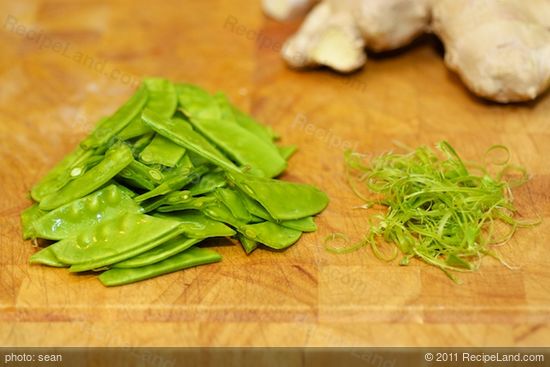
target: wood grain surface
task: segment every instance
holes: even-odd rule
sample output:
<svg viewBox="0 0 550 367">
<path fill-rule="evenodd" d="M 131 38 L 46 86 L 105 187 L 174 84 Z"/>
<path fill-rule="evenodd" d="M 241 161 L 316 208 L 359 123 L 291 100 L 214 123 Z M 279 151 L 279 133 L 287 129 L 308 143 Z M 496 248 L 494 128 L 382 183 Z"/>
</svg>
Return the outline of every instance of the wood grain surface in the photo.
<svg viewBox="0 0 550 367">
<path fill-rule="evenodd" d="M 277 23 L 263 17 L 257 1 L 136 1 L 5 0 L 0 2 L 0 189 L 0 346 L 511 346 L 547 346 L 550 342 L 550 164 L 550 95 L 546 95 L 531 103 L 505 106 L 485 102 L 472 96 L 443 64 L 441 46 L 434 38 L 424 37 L 402 51 L 370 57 L 367 67 L 351 76 L 341 76 L 324 69 L 299 73 L 288 69 L 277 54 L 282 42 L 299 26 L 298 22 Z M 75 146 L 101 116 L 111 113 L 130 95 L 141 77 L 154 75 L 198 84 L 212 91 L 224 91 L 232 101 L 280 133 L 283 144 L 296 144 L 301 148 L 291 161 L 284 179 L 315 184 L 330 194 L 331 204 L 318 219 L 319 232 L 305 235 L 299 243 L 283 252 L 259 250 L 247 257 L 238 246 L 222 240 L 215 243 L 224 260 L 220 263 L 179 272 L 129 286 L 106 289 L 91 275 L 73 275 L 64 270 L 28 265 L 28 258 L 36 249 L 22 239 L 18 213 L 30 204 L 26 192 L 49 168 Z M 396 140 L 410 145 L 431 144 L 446 138 L 468 159 L 479 159 L 491 144 L 504 144 L 510 148 L 513 161 L 526 167 L 533 178 L 514 193 L 522 217 L 542 216 L 542 224 L 533 229 L 523 229 L 500 251 L 515 268 L 511 270 L 492 259 L 484 259 L 480 272 L 461 276 L 464 285 L 455 285 L 440 271 L 416 261 L 406 268 L 379 262 L 366 247 L 353 254 L 335 255 L 323 250 L 322 239 L 336 230 L 357 239 L 365 232 L 368 212 L 353 207 L 361 204 L 344 184 L 342 150 L 347 147 L 375 154 L 392 149 Z"/>
</svg>

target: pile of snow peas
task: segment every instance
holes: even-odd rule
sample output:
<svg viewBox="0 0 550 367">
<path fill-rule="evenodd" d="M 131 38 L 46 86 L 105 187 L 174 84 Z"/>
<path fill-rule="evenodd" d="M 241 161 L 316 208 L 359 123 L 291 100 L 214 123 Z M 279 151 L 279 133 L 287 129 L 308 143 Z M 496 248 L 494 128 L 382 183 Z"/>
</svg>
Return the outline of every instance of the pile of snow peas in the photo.
<svg viewBox="0 0 550 367">
<path fill-rule="evenodd" d="M 274 132 L 238 109 L 221 93 L 211 95 L 197 86 L 173 83 L 162 78 L 148 78 L 143 81 L 133 96 L 112 115 L 101 120 L 87 137 L 33 187 L 30 194 L 34 204 L 22 212 L 23 238 L 56 240 L 31 256 L 30 263 L 69 268 L 70 272 L 98 271 L 101 282 L 106 286 L 122 285 L 191 267 L 221 261 L 221 256 L 212 249 L 198 246 L 203 240 L 214 237 L 226 237 L 238 240 L 248 255 L 260 245 L 279 250 L 294 244 L 304 232 L 316 231 L 314 217 L 328 205 L 327 195 L 313 186 L 274 179 L 286 169 L 287 161 L 297 148 L 290 146 L 279 146 Z"/>
</svg>

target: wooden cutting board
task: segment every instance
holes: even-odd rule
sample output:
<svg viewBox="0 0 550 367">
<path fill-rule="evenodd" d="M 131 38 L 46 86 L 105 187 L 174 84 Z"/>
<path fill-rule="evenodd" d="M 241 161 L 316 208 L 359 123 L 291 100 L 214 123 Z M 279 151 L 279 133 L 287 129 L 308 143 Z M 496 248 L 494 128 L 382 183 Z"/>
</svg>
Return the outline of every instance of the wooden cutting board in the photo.
<svg viewBox="0 0 550 367">
<path fill-rule="evenodd" d="M 4 346 L 228 346 L 364 346 L 371 345 L 496 346 L 505 345 L 546 346 L 550 341 L 550 194 L 550 95 L 531 103 L 506 106 L 485 102 L 472 96 L 443 64 L 441 47 L 434 38 L 426 37 L 403 50 L 371 58 L 366 68 L 350 76 L 341 76 L 324 69 L 299 73 L 288 69 L 277 54 L 282 43 L 298 26 L 298 22 L 281 24 L 265 19 L 257 1 L 120 1 L 114 2 L 29 0 L 0 3 L 3 27 L 0 36 L 0 344 Z M 28 265 L 27 259 L 36 249 L 22 240 L 18 214 L 30 204 L 26 192 L 56 162 L 77 144 L 101 116 L 112 113 L 132 92 L 141 77 L 152 75 L 199 84 L 211 91 L 223 91 L 235 103 L 280 133 L 283 144 L 296 144 L 301 148 L 291 161 L 284 179 L 315 184 L 330 194 L 331 204 L 318 219 L 319 232 L 305 235 L 298 244 L 281 253 L 261 249 L 246 257 L 240 247 L 223 240 L 214 243 L 224 259 L 221 263 L 192 269 L 133 285 L 107 289 L 92 275 L 75 276 L 64 270 Z M 533 178 L 514 193 L 521 215 L 543 217 L 541 226 L 521 230 L 501 251 L 514 270 L 486 258 L 479 273 L 462 275 L 463 285 L 453 284 L 442 272 L 416 261 L 406 267 L 379 262 L 367 248 L 348 255 L 333 255 L 323 250 L 323 239 L 332 232 L 343 232 L 358 240 L 367 228 L 367 214 L 343 181 L 342 151 L 350 147 L 366 153 L 380 153 L 392 149 L 394 140 L 413 146 L 435 143 L 446 138 L 468 159 L 480 159 L 489 146 L 502 143 L 510 148 L 513 161 L 526 167 Z"/>
</svg>

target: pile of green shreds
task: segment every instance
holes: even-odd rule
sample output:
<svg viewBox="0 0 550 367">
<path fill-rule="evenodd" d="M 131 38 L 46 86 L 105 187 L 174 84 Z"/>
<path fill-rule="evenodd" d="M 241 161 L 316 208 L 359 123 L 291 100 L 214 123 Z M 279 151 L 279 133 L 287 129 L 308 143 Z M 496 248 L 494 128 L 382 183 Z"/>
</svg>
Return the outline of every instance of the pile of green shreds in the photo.
<svg viewBox="0 0 550 367">
<path fill-rule="evenodd" d="M 363 208 L 382 207 L 385 213 L 371 216 L 369 230 L 363 240 L 349 247 L 338 247 L 328 244 L 329 240 L 346 239 L 339 233 L 327 239 L 327 250 L 334 252 L 349 252 L 366 245 L 371 247 L 377 257 L 391 262 L 401 253 L 400 265 L 407 265 L 412 258 L 418 258 L 441 269 L 456 282 L 450 271 L 476 271 L 483 256 L 488 255 L 503 261 L 493 247 L 510 240 L 518 226 L 533 226 L 533 222 L 523 221 L 513 218 L 516 211 L 510 189 L 526 181 L 527 175 L 522 168 L 509 164 L 508 150 L 502 146 L 493 146 L 487 155 L 505 153 L 508 157 L 495 164 L 501 167 L 496 175 L 487 171 L 490 165 L 466 164 L 448 142 L 442 141 L 437 146 L 439 153 L 424 146 L 404 154 L 390 152 L 366 161 L 363 155 L 346 151 L 345 160 L 349 182 L 355 193 L 365 201 Z M 505 180 L 506 176 L 518 175 L 522 178 L 514 182 Z M 358 185 L 365 184 L 369 193 L 363 194 Z M 384 245 L 395 244 L 391 251 L 383 250 Z"/>
<path fill-rule="evenodd" d="M 99 279 L 106 286 L 126 284 L 190 267 L 219 261 L 221 257 L 211 249 L 195 246 L 203 240 L 214 237 L 231 237 L 239 240 L 248 255 L 260 244 L 277 250 L 286 248 L 297 241 L 303 233 L 317 230 L 313 217 L 328 205 L 328 197 L 315 187 L 273 179 L 286 169 L 286 162 L 296 148 L 276 146 L 274 133 L 231 105 L 223 94 L 211 95 L 196 86 L 172 83 L 163 79 L 150 78 L 145 80 L 132 97 L 111 116 L 101 120 L 89 136 L 45 176 L 30 192 L 35 203 L 21 214 L 24 239 L 45 239 L 58 241 L 31 255 L 31 263 L 68 268 L 70 272 L 102 271 Z"/>
</svg>

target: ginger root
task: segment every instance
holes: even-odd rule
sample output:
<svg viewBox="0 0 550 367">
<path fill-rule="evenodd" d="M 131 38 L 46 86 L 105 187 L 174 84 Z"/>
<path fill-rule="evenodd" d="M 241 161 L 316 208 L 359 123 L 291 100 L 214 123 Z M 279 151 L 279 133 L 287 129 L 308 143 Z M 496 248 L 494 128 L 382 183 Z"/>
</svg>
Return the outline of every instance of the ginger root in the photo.
<svg viewBox="0 0 550 367">
<path fill-rule="evenodd" d="M 306 18 L 298 32 L 287 41 L 282 50 L 283 57 L 292 67 L 299 68 L 324 65 L 341 72 L 351 72 L 363 66 L 367 60 L 364 48 L 377 52 L 396 49 L 405 45 L 424 32 L 433 32 L 441 39 L 445 47 L 445 63 L 459 75 L 469 89 L 479 96 L 502 103 L 523 101 L 534 99 L 550 86 L 550 0 L 324 0 L 313 8 Z M 306 11 L 316 0 L 264 0 L 264 10 L 278 19 L 284 19 Z M 274 15 L 275 2 L 279 9 L 287 9 Z"/>
</svg>

